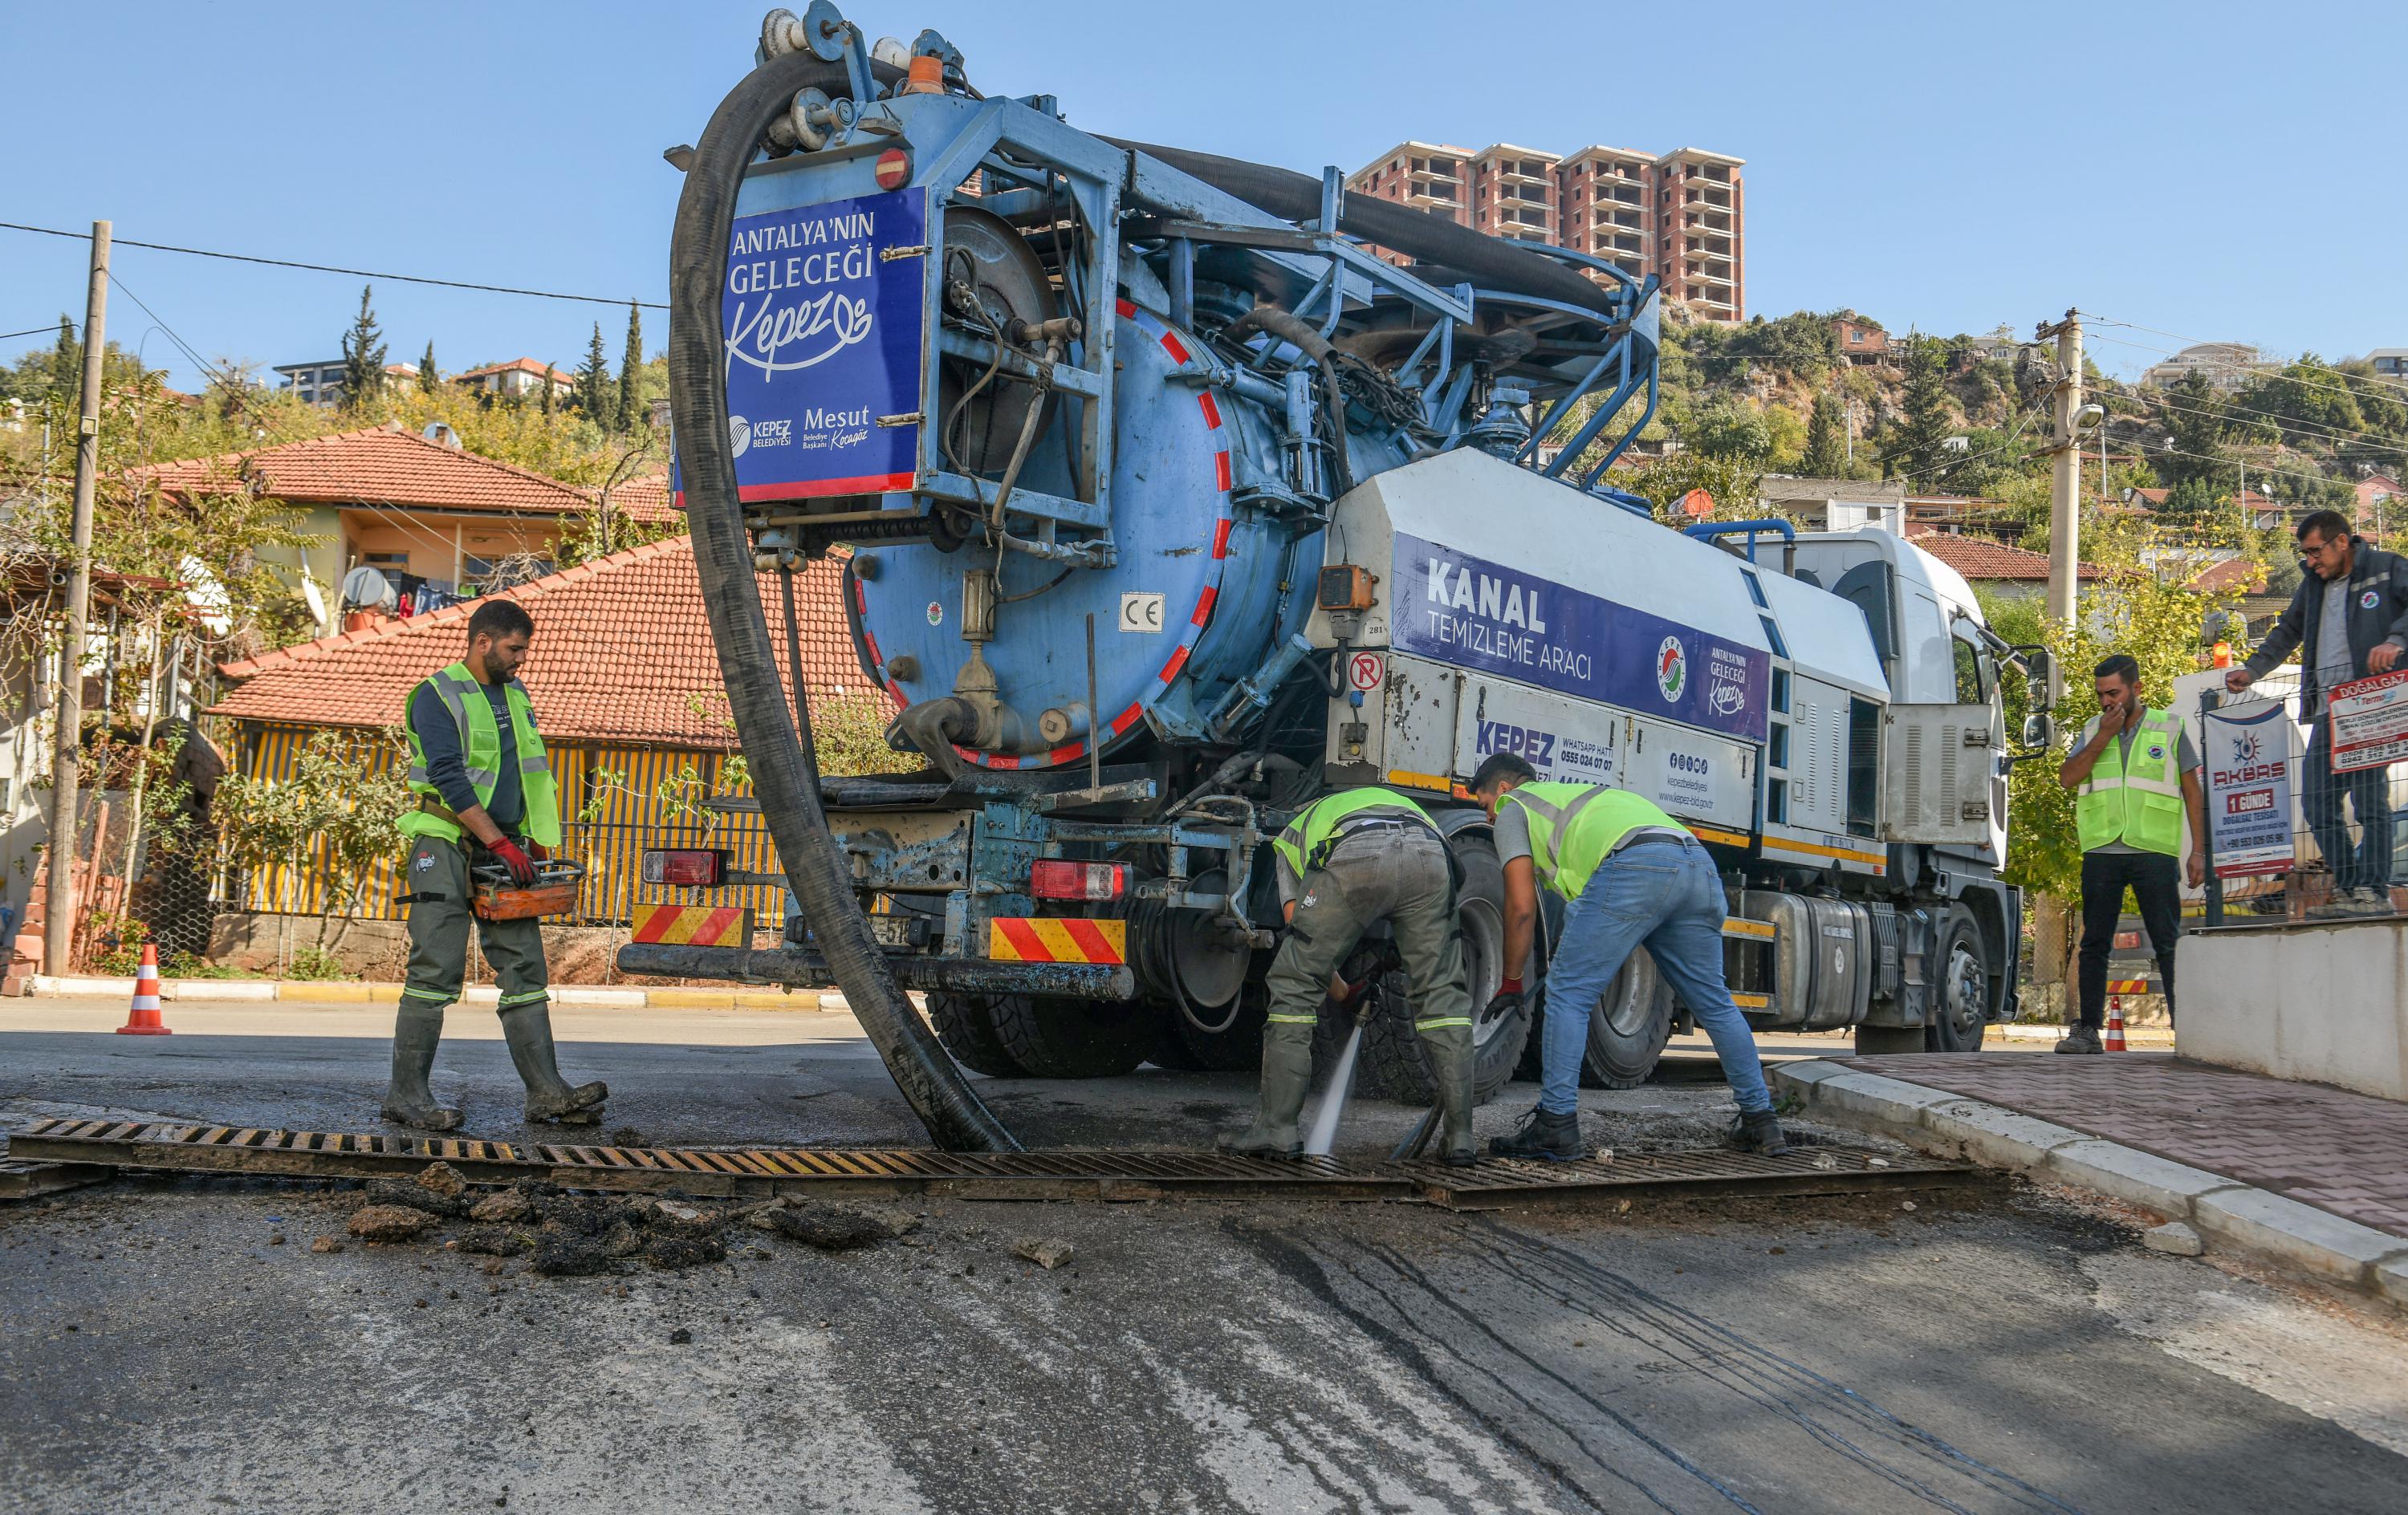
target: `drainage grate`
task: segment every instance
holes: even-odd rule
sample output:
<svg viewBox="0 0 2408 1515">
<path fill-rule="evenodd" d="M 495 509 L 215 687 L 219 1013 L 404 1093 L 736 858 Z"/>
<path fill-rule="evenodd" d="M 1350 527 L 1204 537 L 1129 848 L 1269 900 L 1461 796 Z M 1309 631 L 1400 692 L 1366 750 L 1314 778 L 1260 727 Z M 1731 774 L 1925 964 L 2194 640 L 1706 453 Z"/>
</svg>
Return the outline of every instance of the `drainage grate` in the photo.
<svg viewBox="0 0 2408 1515">
<path fill-rule="evenodd" d="M 8 1136 L 15 1158 L 188 1173 L 329 1178 L 408 1174 L 442 1160 L 477 1181 L 498 1182 L 533 1175 L 574 1188 L 726 1196 L 838 1191 L 862 1194 L 938 1193 L 976 1199 L 1143 1198 L 1226 1195 L 1427 1201 L 1464 1208 L 1661 1191 L 1684 1193 L 1839 1193 L 1887 1188 L 1925 1189 L 1979 1181 L 1978 1169 L 1917 1158 L 1882 1159 L 1841 1149 L 1807 1149 L 1774 1157 L 1716 1150 L 1635 1154 L 1562 1164 L 1495 1160 L 1466 1170 L 1430 1162 L 1346 1162 L 1324 1157 L 1284 1162 L 1210 1153 L 1084 1150 L 976 1154 L 911 1150 L 633 1148 L 108 1121 L 44 1120 Z"/>
</svg>

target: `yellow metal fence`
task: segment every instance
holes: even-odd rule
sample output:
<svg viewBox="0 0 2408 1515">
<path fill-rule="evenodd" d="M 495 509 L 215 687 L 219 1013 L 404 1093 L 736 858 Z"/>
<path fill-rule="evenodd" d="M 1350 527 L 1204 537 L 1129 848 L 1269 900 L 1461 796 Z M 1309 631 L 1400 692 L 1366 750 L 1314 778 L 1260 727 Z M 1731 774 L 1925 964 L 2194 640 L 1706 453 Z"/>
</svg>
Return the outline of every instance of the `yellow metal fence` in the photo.
<svg viewBox="0 0 2408 1515">
<path fill-rule="evenodd" d="M 721 815 L 707 809 L 710 796 L 749 794 L 749 787 L 728 782 L 726 754 L 679 750 L 554 746 L 550 754 L 562 796 L 564 836 L 559 855 L 585 864 L 587 874 L 574 924 L 626 923 L 639 903 L 693 903 L 694 891 L 641 883 L 640 854 L 648 849 L 691 847 L 725 849 L 733 868 L 775 872 L 775 848 L 759 814 Z M 321 848 L 299 864 L 263 867 L 226 880 L 225 896 L 238 908 L 275 913 L 319 915 L 343 885 Z M 257 725 L 246 728 L 236 747 L 241 771 L 268 781 L 288 778 L 312 728 Z M 364 920 L 403 920 L 400 850 L 371 870 L 350 914 Z M 765 927 L 783 920 L 783 891 L 772 885 L 714 892 L 713 903 L 752 907 Z M 380 753 L 362 773 L 372 778 L 390 763 Z"/>
</svg>

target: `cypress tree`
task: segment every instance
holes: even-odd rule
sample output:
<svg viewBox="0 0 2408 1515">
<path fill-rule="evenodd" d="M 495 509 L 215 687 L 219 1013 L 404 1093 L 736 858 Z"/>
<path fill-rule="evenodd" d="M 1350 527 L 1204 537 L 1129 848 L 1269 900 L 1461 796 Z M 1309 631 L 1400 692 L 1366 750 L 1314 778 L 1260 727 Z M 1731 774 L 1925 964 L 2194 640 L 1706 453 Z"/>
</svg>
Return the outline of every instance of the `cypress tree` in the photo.
<svg viewBox="0 0 2408 1515">
<path fill-rule="evenodd" d="M 610 424 L 615 406 L 603 342 L 597 322 L 594 326 L 587 356 L 575 379 L 574 396 L 576 407 L 589 422 L 606 428 Z"/>
<path fill-rule="evenodd" d="M 342 407 L 352 412 L 365 408 L 381 394 L 385 374 L 386 349 L 371 306 L 371 286 L 364 286 L 361 306 L 352 325 L 342 340 L 343 374 Z"/>
<path fill-rule="evenodd" d="M 631 300 L 626 336 L 618 385 L 616 429 L 623 434 L 638 429 L 639 398 L 638 388 L 643 353 L 639 309 Z"/>
<path fill-rule="evenodd" d="M 554 387 L 552 377 L 553 371 L 552 366 L 547 363 L 538 386 L 540 413 L 549 419 L 554 412 Z"/>
<path fill-rule="evenodd" d="M 1888 478 L 1905 474 L 1927 480 L 1927 487 L 1936 487 L 1947 471 L 1943 444 L 1952 430 L 1953 410 L 1945 381 L 1945 362 L 1941 342 L 1927 336 L 1910 336 L 1904 364 L 1905 377 L 1899 421 L 1884 450 L 1884 472 Z"/>
<path fill-rule="evenodd" d="M 1848 467 L 1845 431 L 1845 418 L 1842 404 L 1837 396 L 1827 393 L 1816 395 L 1810 415 L 1805 453 L 1800 467 L 1810 477 L 1844 478 Z"/>
<path fill-rule="evenodd" d="M 421 361 L 417 386 L 423 393 L 430 396 L 437 393 L 438 382 L 434 348 L 430 338 L 427 344 Z"/>
<path fill-rule="evenodd" d="M 79 385 L 82 356 L 74 323 L 67 314 L 62 313 L 59 322 L 59 331 L 50 365 L 50 381 L 53 393 L 74 397 Z"/>
</svg>

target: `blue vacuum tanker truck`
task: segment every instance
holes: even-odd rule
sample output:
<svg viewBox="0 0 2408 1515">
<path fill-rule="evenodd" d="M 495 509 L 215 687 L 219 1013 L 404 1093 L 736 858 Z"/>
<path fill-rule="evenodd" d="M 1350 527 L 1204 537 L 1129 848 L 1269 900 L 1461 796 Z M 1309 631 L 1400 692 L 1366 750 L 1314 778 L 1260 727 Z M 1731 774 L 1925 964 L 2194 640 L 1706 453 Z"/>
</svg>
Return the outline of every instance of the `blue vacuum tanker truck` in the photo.
<svg viewBox="0 0 2408 1515">
<path fill-rule="evenodd" d="M 1007 1144 L 951 1064 L 995 1075 L 1101 1076 L 1137 1066 L 1252 1067 L 1279 922 L 1267 841 L 1299 807 L 1339 786 L 1389 785 L 1429 808 L 1454 850 L 1476 1005 L 1502 978 L 1501 876 L 1485 821 L 1459 786 L 1488 752 L 1512 750 L 1549 777 L 1635 788 L 1692 826 L 1726 870 L 1729 981 L 1758 1027 L 1853 1028 L 1867 1050 L 1970 1050 L 2015 1008 L 2020 894 L 2002 880 L 2008 762 L 2000 672 L 2034 659 L 1988 634 L 1965 581 L 1900 537 L 1877 531 L 1799 535 L 1784 521 L 1672 530 L 1603 480 L 1656 409 L 1659 289 L 1598 257 L 1497 238 L 1320 178 L 1082 132 L 1051 95 L 982 95 L 944 36 L 873 45 L 825 2 L 767 19 L 754 66 L 691 150 L 676 238 L 672 379 L 679 467 L 740 737 L 796 904 L 781 951 L 630 945 L 625 970 L 841 986 L 940 1141 Z M 892 702 L 896 775 L 822 779 L 774 670 L 775 612 L 752 585 L 835 553 L 861 669 Z M 1530 1013 L 1587 1016 L 1593 1076 L 1619 1087 L 1645 1078 L 1683 1014 L 1641 954 L 1599 1005 L 1546 1005 L 1479 1025 L 1479 1092 L 1488 1098 L 1532 1049 Z M 1367 1036 L 1374 1086 L 1420 1100 L 1429 1085 L 1399 997 Z"/>
</svg>

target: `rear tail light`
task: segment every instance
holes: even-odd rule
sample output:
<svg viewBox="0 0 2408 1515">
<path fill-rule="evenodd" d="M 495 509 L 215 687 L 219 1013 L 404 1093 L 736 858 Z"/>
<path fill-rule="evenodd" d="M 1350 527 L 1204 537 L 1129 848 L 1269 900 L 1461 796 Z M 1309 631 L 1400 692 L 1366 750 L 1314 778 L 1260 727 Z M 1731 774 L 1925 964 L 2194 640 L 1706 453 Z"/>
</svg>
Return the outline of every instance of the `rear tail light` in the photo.
<svg viewBox="0 0 2408 1515">
<path fill-rule="evenodd" d="M 640 878 L 644 883 L 710 888 L 721 883 L 725 872 L 726 853 L 719 850 L 702 849 L 674 849 L 670 850 L 646 850 L 641 856 Z"/>
<path fill-rule="evenodd" d="M 1043 899 L 1097 901 L 1118 899 L 1126 889 L 1126 870 L 1124 865 L 1042 859 L 1032 864 L 1030 877 L 1030 895 Z"/>
</svg>

